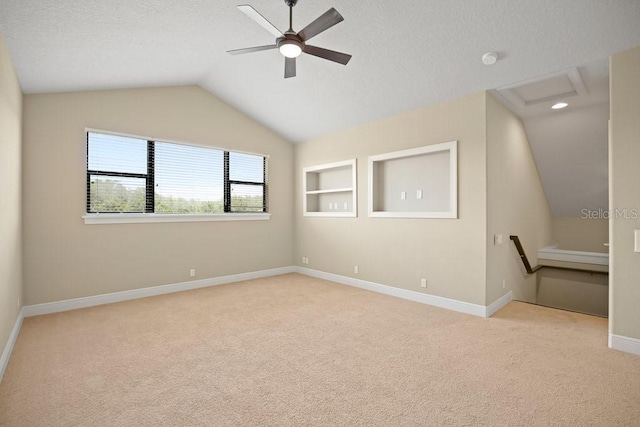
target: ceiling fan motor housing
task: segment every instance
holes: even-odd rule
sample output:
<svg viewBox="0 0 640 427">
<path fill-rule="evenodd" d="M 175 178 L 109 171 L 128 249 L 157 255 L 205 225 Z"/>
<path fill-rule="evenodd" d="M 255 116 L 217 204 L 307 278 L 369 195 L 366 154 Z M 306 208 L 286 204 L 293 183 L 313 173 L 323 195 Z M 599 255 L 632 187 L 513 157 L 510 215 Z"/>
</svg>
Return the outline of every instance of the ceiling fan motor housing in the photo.
<svg viewBox="0 0 640 427">
<path fill-rule="evenodd" d="M 304 42 L 302 40 L 295 32 L 287 31 L 284 35 L 284 37 L 277 38 L 276 43 L 277 47 L 284 56 L 288 58 L 295 58 L 304 50 L 305 46 Z"/>
<path fill-rule="evenodd" d="M 281 37 L 276 40 L 277 47 L 279 48 L 284 44 L 292 44 L 296 45 L 302 49 L 304 48 L 304 43 L 300 37 L 295 32 L 291 32 L 287 31 L 288 32 L 284 33 L 284 37 Z"/>
<path fill-rule="evenodd" d="M 294 7 L 297 3 L 298 0 L 285 0 L 285 4 L 289 7 Z"/>
</svg>

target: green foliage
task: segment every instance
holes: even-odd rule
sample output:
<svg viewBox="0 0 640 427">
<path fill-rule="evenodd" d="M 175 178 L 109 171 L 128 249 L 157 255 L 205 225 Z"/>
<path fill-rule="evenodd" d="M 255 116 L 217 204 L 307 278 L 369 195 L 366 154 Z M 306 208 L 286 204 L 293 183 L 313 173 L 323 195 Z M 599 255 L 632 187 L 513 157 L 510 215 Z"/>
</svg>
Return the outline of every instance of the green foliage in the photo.
<svg viewBox="0 0 640 427">
<path fill-rule="evenodd" d="M 232 195 L 231 200 L 231 212 L 263 212 L 263 201 L 261 196 L 238 196 Z"/>
<path fill-rule="evenodd" d="M 91 212 L 144 212 L 145 204 L 145 188 L 128 189 L 117 180 L 105 179 L 96 179 L 91 182 L 90 187 L 90 204 Z"/>
<path fill-rule="evenodd" d="M 117 180 L 113 179 L 96 179 L 90 183 L 90 201 L 91 212 L 113 213 L 132 212 L 145 212 L 145 188 L 129 189 Z M 224 213 L 223 200 L 203 201 L 162 195 L 155 192 L 155 213 L 166 214 L 191 214 Z M 232 212 L 262 212 L 262 196 L 233 196 L 231 201 L 232 207 Z"/>
<path fill-rule="evenodd" d="M 176 198 L 172 196 L 164 196 L 158 193 L 155 193 L 155 213 L 176 214 L 191 214 L 214 213 L 220 213 L 224 212 L 223 201 L 199 201 L 191 199 L 189 200 L 182 198 Z"/>
</svg>

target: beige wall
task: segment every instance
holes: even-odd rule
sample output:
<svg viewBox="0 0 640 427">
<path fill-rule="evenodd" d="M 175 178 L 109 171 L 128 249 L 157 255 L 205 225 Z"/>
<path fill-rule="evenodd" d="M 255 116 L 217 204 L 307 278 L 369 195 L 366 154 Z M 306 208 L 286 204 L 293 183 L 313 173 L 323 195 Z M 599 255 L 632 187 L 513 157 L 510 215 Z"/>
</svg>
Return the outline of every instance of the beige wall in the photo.
<svg viewBox="0 0 640 427">
<path fill-rule="evenodd" d="M 21 308 L 23 288 L 22 283 L 21 203 L 21 160 L 22 94 L 8 50 L 0 32 L 0 181 L 1 185 L 0 196 L 0 355 L 4 349 Z"/>
<path fill-rule="evenodd" d="M 636 209 L 640 210 L 640 47 L 613 55 L 610 62 L 610 90 L 611 104 L 610 139 L 610 209 Z M 629 218 L 619 217 L 613 219 L 611 228 L 610 269 L 610 330 L 613 334 L 640 339 L 640 253 L 634 253 L 634 230 L 640 229 L 640 218 Z"/>
<path fill-rule="evenodd" d="M 26 304 L 34 304 L 192 280 L 187 272 L 195 267 L 199 279 L 292 265 L 293 232 L 292 228 L 293 158 L 292 145 L 198 87 L 181 87 L 102 91 L 24 96 L 24 255 Z M 85 225 L 81 217 L 85 212 L 86 154 L 85 127 L 183 142 L 266 154 L 270 155 L 269 170 L 271 220 L 267 221 Z"/>
<path fill-rule="evenodd" d="M 509 239 L 509 235 L 518 235 L 532 265 L 537 265 L 537 250 L 549 244 L 551 240 L 551 221 L 550 210 L 535 163 L 524 127 L 520 119 L 489 94 L 486 95 L 487 144 L 487 242 L 486 246 L 487 258 L 487 304 L 491 303 L 511 290 L 516 300 L 535 302 L 536 294 L 536 275 L 526 277 L 523 273 L 523 267 L 514 245 Z M 503 245 L 494 245 L 494 235 L 503 235 Z"/>
<path fill-rule="evenodd" d="M 608 274 L 602 274 L 554 269 L 543 269 L 537 273 L 537 285 L 538 289 L 536 303 L 547 306 L 606 317 L 608 313 Z"/>
<path fill-rule="evenodd" d="M 570 250 L 594 252 L 608 252 L 608 248 L 603 244 L 609 242 L 608 219 L 585 219 L 578 217 L 552 217 L 552 240 L 554 244 L 558 244 L 560 248 Z"/>
<path fill-rule="evenodd" d="M 309 258 L 309 268 L 482 305 L 485 304 L 486 232 L 485 94 L 477 93 L 457 100 L 395 116 L 339 132 L 295 146 L 296 259 L 299 266 L 302 256 Z M 369 218 L 367 214 L 367 156 L 449 141 L 458 140 L 459 219 L 413 219 Z M 302 167 L 357 158 L 358 218 L 302 217 Z M 428 279 L 428 286 L 425 290 L 419 286 L 422 277 Z M 359 268 L 359 274 L 353 274 L 356 264 Z"/>
</svg>

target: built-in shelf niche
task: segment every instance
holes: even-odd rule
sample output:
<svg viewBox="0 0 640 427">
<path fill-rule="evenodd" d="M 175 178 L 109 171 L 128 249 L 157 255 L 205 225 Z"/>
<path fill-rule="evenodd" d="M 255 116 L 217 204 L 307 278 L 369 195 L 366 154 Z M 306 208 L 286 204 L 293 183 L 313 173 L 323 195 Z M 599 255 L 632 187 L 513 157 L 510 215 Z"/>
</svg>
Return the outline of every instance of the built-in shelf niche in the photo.
<svg viewBox="0 0 640 427">
<path fill-rule="evenodd" d="M 368 205 L 370 217 L 421 218 L 457 218 L 457 140 L 417 148 L 382 154 L 369 157 L 368 183 L 369 195 Z"/>
<path fill-rule="evenodd" d="M 356 159 L 303 168 L 303 201 L 304 207 L 303 212 L 304 216 L 345 217 L 357 217 Z"/>
</svg>

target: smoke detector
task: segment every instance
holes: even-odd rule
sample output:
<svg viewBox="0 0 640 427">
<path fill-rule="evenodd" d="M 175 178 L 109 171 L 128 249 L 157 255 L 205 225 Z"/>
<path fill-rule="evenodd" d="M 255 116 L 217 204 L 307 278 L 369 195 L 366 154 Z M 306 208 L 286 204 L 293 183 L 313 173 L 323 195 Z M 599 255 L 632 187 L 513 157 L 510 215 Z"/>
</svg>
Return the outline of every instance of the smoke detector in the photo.
<svg viewBox="0 0 640 427">
<path fill-rule="evenodd" d="M 496 63 L 498 59 L 498 54 L 494 52 L 487 52 L 482 56 L 482 60 L 483 64 L 488 65 L 492 65 Z"/>
</svg>

